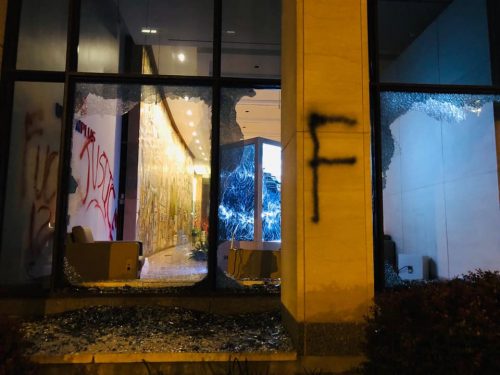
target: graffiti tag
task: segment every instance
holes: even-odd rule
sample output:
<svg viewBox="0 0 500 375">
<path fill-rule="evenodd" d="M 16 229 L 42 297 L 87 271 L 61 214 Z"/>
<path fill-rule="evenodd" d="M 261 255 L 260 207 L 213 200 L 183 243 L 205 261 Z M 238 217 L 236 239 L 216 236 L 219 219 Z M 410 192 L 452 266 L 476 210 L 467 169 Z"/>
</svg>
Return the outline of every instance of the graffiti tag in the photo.
<svg viewBox="0 0 500 375">
<path fill-rule="evenodd" d="M 31 203 L 29 224 L 28 243 L 28 247 L 29 261 L 35 259 L 53 235 L 51 224 L 54 222 L 55 200 L 57 191 L 56 184 L 52 183 L 56 177 L 59 152 L 53 149 L 48 145 L 43 148 L 44 134 L 44 129 L 41 124 L 44 119 L 44 112 L 41 110 L 31 112 L 27 112 L 25 116 L 24 125 L 24 134 L 22 156 L 22 176 L 21 192 L 23 199 L 27 199 L 28 191 L 33 194 L 33 199 Z M 36 149 L 35 160 L 30 160 L 30 151 Z M 34 165 L 33 171 L 29 171 L 29 167 Z"/>
<path fill-rule="evenodd" d="M 356 163 L 356 157 L 352 156 L 351 157 L 331 158 L 320 157 L 319 152 L 320 148 L 320 144 L 317 132 L 317 129 L 322 126 L 325 126 L 330 123 L 335 124 L 342 124 L 350 126 L 353 126 L 357 124 L 357 120 L 343 116 L 328 116 L 316 113 L 310 113 L 308 123 L 309 129 L 312 139 L 314 148 L 313 157 L 309 164 L 313 170 L 313 213 L 312 222 L 319 222 L 320 215 L 319 214 L 319 201 L 318 186 L 319 182 L 318 169 L 321 164 L 330 165 L 342 164 L 347 165 L 352 165 Z"/>
<path fill-rule="evenodd" d="M 81 204 L 86 205 L 86 209 L 95 208 L 100 212 L 101 217 L 108 232 L 109 240 L 113 240 L 113 234 L 116 227 L 117 219 L 117 208 L 114 208 L 112 203 L 115 201 L 116 195 L 113 173 L 107 153 L 98 145 L 96 145 L 96 139 L 95 132 L 91 128 L 81 121 L 76 122 L 75 130 L 85 136 L 85 141 L 81 149 L 79 156 L 80 160 L 86 161 L 87 170 L 85 175 L 83 184 L 85 191 Z"/>
</svg>

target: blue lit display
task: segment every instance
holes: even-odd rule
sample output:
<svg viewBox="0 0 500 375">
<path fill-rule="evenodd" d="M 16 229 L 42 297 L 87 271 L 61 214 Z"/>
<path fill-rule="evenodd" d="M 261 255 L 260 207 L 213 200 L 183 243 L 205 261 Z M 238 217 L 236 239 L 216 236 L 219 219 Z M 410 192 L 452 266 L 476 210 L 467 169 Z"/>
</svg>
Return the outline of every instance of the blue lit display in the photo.
<svg viewBox="0 0 500 375">
<path fill-rule="evenodd" d="M 219 241 L 228 241 L 233 239 L 239 241 L 255 241 L 260 242 L 281 241 L 281 147 L 273 142 L 262 138 L 255 138 L 242 143 L 236 143 L 221 147 L 220 182 L 220 189 L 218 213 L 219 217 L 218 230 Z M 263 230 L 255 232 L 256 225 Z M 257 186 L 262 188 L 256 195 Z M 261 197 L 262 201 L 256 201 L 256 197 Z"/>
<path fill-rule="evenodd" d="M 219 210 L 218 208 L 219 223 L 218 225 L 219 241 L 230 240 L 234 235 L 234 240 L 251 241 L 254 239 L 255 176 L 255 145 L 247 145 L 243 147 L 233 147 L 221 149 Z"/>
<path fill-rule="evenodd" d="M 281 241 L 281 147 L 264 143 L 262 151 L 263 182 L 262 195 L 262 219 L 263 241 Z"/>
</svg>

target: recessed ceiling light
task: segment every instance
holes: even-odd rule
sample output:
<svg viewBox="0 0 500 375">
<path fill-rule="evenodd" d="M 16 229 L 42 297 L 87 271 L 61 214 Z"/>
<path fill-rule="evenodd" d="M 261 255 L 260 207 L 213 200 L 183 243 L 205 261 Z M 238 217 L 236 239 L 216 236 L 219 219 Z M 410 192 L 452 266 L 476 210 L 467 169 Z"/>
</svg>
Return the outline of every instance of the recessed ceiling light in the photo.
<svg viewBox="0 0 500 375">
<path fill-rule="evenodd" d="M 208 160 L 205 156 L 204 160 L 207 161 Z"/>
<path fill-rule="evenodd" d="M 234 30 L 228 30 L 227 29 L 226 34 L 236 34 L 236 31 Z"/>
<path fill-rule="evenodd" d="M 196 138 L 195 143 L 199 144 L 201 142 L 197 139 Z"/>
<path fill-rule="evenodd" d="M 195 131 L 193 132 L 192 133 L 193 136 L 197 136 L 197 132 Z"/>
<path fill-rule="evenodd" d="M 184 100 L 187 101 L 189 100 L 189 97 L 188 96 L 184 96 Z"/>
<path fill-rule="evenodd" d="M 194 122 L 193 121 L 189 121 L 188 125 L 191 127 L 194 127 Z"/>
<path fill-rule="evenodd" d="M 192 109 L 191 111 L 190 109 L 186 111 L 186 113 L 188 116 L 192 116 L 193 112 L 192 114 Z"/>
<path fill-rule="evenodd" d="M 147 34 L 155 34 L 159 31 L 158 30 L 153 28 L 147 27 L 143 27 L 142 29 L 141 27 L 141 32 Z"/>
<path fill-rule="evenodd" d="M 183 53 L 179 53 L 177 56 L 177 57 L 180 62 L 184 62 L 186 58 L 185 54 Z"/>
<path fill-rule="evenodd" d="M 203 151 L 202 154 L 204 157 L 206 155 Z"/>
<path fill-rule="evenodd" d="M 202 148 L 200 145 L 198 148 L 201 152 Z"/>
</svg>

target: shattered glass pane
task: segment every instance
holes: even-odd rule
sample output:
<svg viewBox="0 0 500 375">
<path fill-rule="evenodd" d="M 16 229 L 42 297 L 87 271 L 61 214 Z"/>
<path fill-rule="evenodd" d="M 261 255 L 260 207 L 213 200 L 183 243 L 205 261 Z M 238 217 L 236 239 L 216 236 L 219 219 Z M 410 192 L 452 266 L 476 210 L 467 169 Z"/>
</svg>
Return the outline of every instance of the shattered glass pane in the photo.
<svg viewBox="0 0 500 375">
<path fill-rule="evenodd" d="M 383 92 L 381 96 L 381 122 L 383 187 L 384 233 L 396 248 L 392 258 L 397 259 L 398 274 L 404 281 L 430 278 L 445 279 L 456 277 L 477 269 L 497 271 L 500 267 L 498 252 L 500 241 L 500 212 L 499 208 L 500 180 L 498 172 L 500 104 L 500 95 L 449 94 L 445 93 Z"/>
<path fill-rule="evenodd" d="M 89 287 L 113 287 L 126 283 L 139 287 L 151 287 L 185 284 L 189 285 L 201 280 L 207 273 L 210 192 L 211 118 L 211 88 L 205 87 L 78 83 L 76 87 L 72 137 L 70 191 L 68 197 L 68 232 L 73 240 L 66 243 L 67 270 L 66 275 L 69 281 Z M 111 246 L 123 246 L 120 259 L 108 260 L 114 267 L 106 267 L 105 253 Z M 95 246 L 77 238 L 78 228 L 83 228 L 97 241 Z M 101 246 L 101 256 L 97 256 L 96 246 Z M 121 245 L 114 242 L 128 241 Z"/>
<path fill-rule="evenodd" d="M 438 94 L 411 92 L 383 92 L 380 94 L 381 100 L 381 129 L 384 146 L 382 149 L 382 161 L 383 183 L 385 187 L 386 174 L 389 164 L 393 156 L 395 149 L 395 143 L 389 127 L 398 118 L 409 112 L 414 111 L 425 114 L 430 117 L 438 121 L 446 121 L 459 123 L 465 119 L 467 115 L 473 114 L 478 115 L 481 113 L 483 106 L 487 103 L 500 102 L 500 95 L 446 94 L 448 93 L 438 93 Z"/>
</svg>

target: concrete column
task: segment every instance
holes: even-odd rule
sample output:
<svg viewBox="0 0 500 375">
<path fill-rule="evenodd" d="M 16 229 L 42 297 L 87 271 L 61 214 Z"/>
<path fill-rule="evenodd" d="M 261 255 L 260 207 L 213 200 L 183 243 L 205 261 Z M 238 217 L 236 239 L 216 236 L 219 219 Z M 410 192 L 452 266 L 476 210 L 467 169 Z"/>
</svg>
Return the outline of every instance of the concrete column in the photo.
<svg viewBox="0 0 500 375">
<path fill-rule="evenodd" d="M 371 186 L 370 118 L 367 27 L 367 0 L 283 0 L 282 31 L 282 114 L 283 174 L 282 303 L 285 321 L 301 353 L 307 355 L 328 355 L 355 356 L 359 354 L 359 343 L 362 333 L 363 316 L 368 313 L 374 293 Z M 312 161 L 314 154 L 314 146 L 308 118 L 313 113 L 325 116 L 344 116 L 356 124 L 326 123 L 317 128 L 320 159 L 355 158 L 354 164 L 318 164 L 318 187 L 314 189 Z M 319 221 L 313 222 L 315 193 L 318 199 Z"/>
</svg>

